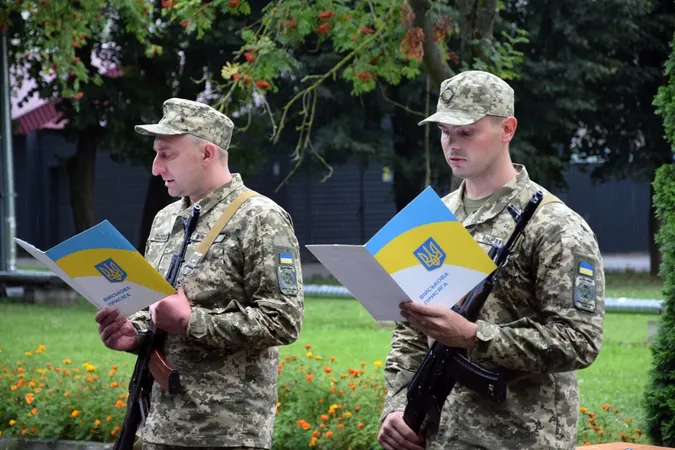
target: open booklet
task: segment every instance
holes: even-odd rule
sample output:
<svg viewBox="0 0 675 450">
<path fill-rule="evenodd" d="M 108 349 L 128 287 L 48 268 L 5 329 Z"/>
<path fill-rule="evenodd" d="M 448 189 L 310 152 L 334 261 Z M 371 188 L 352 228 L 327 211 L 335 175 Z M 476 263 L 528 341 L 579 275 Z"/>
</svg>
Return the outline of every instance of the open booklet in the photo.
<svg viewBox="0 0 675 450">
<path fill-rule="evenodd" d="M 432 188 L 428 187 L 378 231 L 365 245 L 346 245 L 334 244 L 306 246 L 335 277 L 369 312 L 377 320 L 404 320 L 400 314 L 398 304 L 407 300 L 429 305 L 450 308 L 496 269 L 496 265 L 444 203 Z"/>
<path fill-rule="evenodd" d="M 64 241 L 45 252 L 20 239 L 15 238 L 16 242 L 35 258 L 43 263 L 66 283 L 99 309 L 109 308 L 118 309 L 121 315 L 128 316 L 177 291 L 165 280 L 109 221 L 105 220 L 91 228 Z"/>
</svg>

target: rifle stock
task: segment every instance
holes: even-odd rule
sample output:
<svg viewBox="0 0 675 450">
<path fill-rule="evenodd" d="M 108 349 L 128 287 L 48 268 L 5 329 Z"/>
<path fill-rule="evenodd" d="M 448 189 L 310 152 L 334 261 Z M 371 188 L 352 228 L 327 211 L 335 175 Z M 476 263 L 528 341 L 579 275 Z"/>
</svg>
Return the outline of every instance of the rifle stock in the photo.
<svg viewBox="0 0 675 450">
<path fill-rule="evenodd" d="M 136 440 L 136 433 L 140 424 L 144 423 L 150 406 L 150 396 L 153 382 L 157 382 L 163 390 L 173 396 L 180 391 L 180 380 L 179 373 L 169 363 L 160 348 L 166 335 L 164 331 L 155 329 L 152 319 L 150 319 L 148 330 L 139 331 L 140 343 L 138 355 L 129 384 L 129 394 L 125 418 L 113 448 L 115 450 L 131 450 Z M 165 279 L 175 288 L 191 235 L 194 231 L 201 209 L 200 205 L 194 205 L 191 213 L 185 224 L 185 232 L 180 251 L 174 254 Z"/>
<path fill-rule="evenodd" d="M 492 401 L 500 403 L 506 400 L 506 379 L 499 373 L 488 370 L 468 360 L 468 352 L 464 349 L 450 347 L 435 341 L 428 350 L 422 362 L 408 385 L 407 402 L 403 417 L 404 421 L 415 433 L 419 432 L 427 416 L 432 413 L 440 414 L 446 399 L 457 382 Z M 537 191 L 530 199 L 525 209 L 521 212 L 510 204 L 507 208 L 517 224 L 503 247 L 493 246 L 488 253 L 495 263 L 496 269 L 451 309 L 472 322 L 476 322 L 482 308 L 493 289 L 500 271 L 507 263 L 512 250 L 532 216 L 543 199 L 543 192 Z"/>
</svg>

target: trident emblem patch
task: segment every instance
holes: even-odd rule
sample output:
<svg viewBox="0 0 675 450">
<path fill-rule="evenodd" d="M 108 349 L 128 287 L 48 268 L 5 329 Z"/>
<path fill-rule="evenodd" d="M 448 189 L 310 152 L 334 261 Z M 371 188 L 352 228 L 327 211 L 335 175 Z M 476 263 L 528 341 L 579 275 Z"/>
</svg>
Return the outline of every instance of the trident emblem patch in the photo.
<svg viewBox="0 0 675 450">
<path fill-rule="evenodd" d="M 94 266 L 108 281 L 115 283 L 124 281 L 127 275 L 125 271 L 111 258 L 110 258 Z"/>
<path fill-rule="evenodd" d="M 414 252 L 416 257 L 429 272 L 442 266 L 446 256 L 446 254 L 433 238 L 430 237 L 419 247 Z"/>
</svg>

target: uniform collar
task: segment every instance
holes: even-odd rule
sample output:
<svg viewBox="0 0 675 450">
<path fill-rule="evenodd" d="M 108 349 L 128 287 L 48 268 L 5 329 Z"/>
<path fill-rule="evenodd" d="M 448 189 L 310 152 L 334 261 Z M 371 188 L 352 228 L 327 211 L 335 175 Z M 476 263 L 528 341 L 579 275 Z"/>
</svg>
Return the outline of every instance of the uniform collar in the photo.
<svg viewBox="0 0 675 450">
<path fill-rule="evenodd" d="M 218 187 L 196 203 L 200 205 L 201 208 L 200 215 L 204 215 L 217 204 L 234 192 L 239 190 L 244 187 L 244 185 L 240 174 L 234 173 L 230 181 Z M 189 197 L 184 197 L 181 204 L 182 208 L 182 215 L 187 217 L 193 205 L 190 201 Z"/>
<path fill-rule="evenodd" d="M 450 209 L 463 224 L 466 227 L 485 222 L 495 217 L 501 213 L 523 189 L 530 180 L 528 173 L 524 165 L 520 164 L 512 164 L 517 172 L 516 176 L 497 191 L 472 215 L 468 218 L 464 216 L 464 211 L 461 207 L 463 197 L 465 193 L 465 180 L 460 184 L 457 195 L 454 196 L 449 203 Z"/>
</svg>

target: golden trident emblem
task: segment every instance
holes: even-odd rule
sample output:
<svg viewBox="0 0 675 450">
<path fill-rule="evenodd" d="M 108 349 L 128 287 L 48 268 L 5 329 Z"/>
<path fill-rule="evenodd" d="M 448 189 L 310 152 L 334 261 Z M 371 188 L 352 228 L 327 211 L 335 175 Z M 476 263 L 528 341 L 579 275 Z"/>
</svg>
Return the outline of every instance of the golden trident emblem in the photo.
<svg viewBox="0 0 675 450">
<path fill-rule="evenodd" d="M 125 278 L 126 274 L 111 258 L 101 263 L 96 266 L 97 270 L 104 275 L 105 278 L 112 282 L 120 282 Z"/>
<path fill-rule="evenodd" d="M 443 256 L 443 252 L 433 240 L 428 241 L 430 242 L 424 244 L 419 248 L 417 252 L 417 256 L 423 263 L 427 267 L 440 266 Z"/>
</svg>

